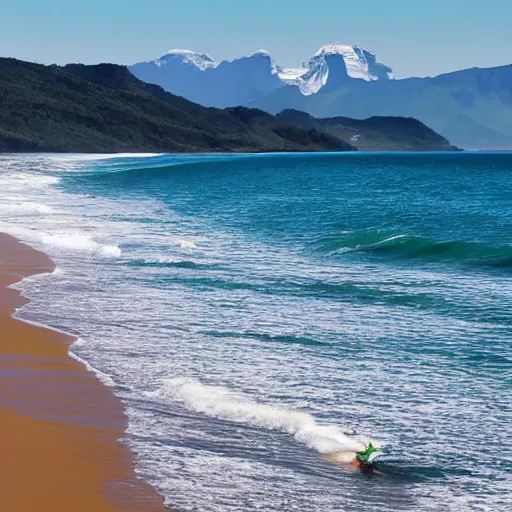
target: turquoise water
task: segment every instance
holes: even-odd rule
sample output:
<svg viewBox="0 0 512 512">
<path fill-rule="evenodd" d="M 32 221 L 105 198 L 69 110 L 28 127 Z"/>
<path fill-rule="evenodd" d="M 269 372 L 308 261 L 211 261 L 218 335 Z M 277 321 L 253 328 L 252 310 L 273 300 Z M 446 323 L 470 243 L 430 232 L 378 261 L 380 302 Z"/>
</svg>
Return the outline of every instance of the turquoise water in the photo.
<svg viewBox="0 0 512 512">
<path fill-rule="evenodd" d="M 236 511 L 253 510 L 405 510 L 501 510 L 510 506 L 512 342 L 512 154 L 314 154 L 309 155 L 100 157 L 25 156 L 0 159 L 5 197 L 0 199 L 0 227 L 44 248 L 58 262 L 57 274 L 24 282 L 25 293 L 34 299 L 21 315 L 76 334 L 80 339 L 72 352 L 89 363 L 125 402 L 131 423 L 126 439 L 137 453 L 138 470 L 163 493 L 168 504 L 180 510 Z M 360 436 L 381 440 L 385 447 L 378 474 L 368 475 L 327 462 L 330 454 L 355 447 Z"/>
</svg>

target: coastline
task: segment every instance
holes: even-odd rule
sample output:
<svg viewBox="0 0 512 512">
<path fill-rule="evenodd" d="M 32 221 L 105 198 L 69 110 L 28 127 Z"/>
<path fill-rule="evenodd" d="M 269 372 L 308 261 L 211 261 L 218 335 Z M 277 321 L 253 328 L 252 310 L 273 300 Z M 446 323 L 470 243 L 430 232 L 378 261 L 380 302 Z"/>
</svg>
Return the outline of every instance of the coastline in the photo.
<svg viewBox="0 0 512 512">
<path fill-rule="evenodd" d="M 69 345 L 75 340 L 71 336 L 13 318 L 13 313 L 28 301 L 9 286 L 29 276 L 52 272 L 55 266 L 47 255 L 26 245 L 9 235 L 0 233 L 0 450 L 2 457 L 0 472 L 0 500 L 3 510 L 10 512 L 27 512 L 34 509 L 43 512 L 112 512 L 116 511 L 141 512 L 166 511 L 162 499 L 152 487 L 136 476 L 130 449 L 119 441 L 125 430 L 127 422 L 121 402 L 85 367 L 68 355 Z"/>
</svg>

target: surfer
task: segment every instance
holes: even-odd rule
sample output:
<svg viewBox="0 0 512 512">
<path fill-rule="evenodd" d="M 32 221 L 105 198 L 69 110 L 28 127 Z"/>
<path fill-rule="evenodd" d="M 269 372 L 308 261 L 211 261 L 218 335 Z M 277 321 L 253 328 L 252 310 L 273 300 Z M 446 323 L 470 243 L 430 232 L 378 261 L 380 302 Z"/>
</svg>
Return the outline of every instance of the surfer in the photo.
<svg viewBox="0 0 512 512">
<path fill-rule="evenodd" d="M 332 463 L 344 465 L 351 465 L 359 469 L 364 472 L 367 471 L 373 471 L 375 468 L 374 460 L 382 454 L 382 449 L 380 444 L 376 441 L 372 441 L 368 440 L 365 444 L 365 449 L 359 452 L 349 451 L 341 451 L 324 456 L 325 459 Z"/>
<path fill-rule="evenodd" d="M 369 441 L 366 450 L 362 452 L 357 452 L 353 461 L 352 464 L 362 470 L 374 469 L 374 462 L 375 458 L 381 455 L 381 448 L 379 444 L 375 442 Z"/>
</svg>

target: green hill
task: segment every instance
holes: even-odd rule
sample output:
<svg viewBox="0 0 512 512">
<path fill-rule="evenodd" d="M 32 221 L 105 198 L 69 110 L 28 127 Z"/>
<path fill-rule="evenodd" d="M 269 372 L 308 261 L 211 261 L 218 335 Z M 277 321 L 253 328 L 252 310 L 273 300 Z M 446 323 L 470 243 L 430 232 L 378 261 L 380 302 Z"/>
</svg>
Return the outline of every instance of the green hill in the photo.
<svg viewBox="0 0 512 512">
<path fill-rule="evenodd" d="M 298 119 L 286 115 L 274 116 L 256 109 L 238 108 L 223 110 L 203 107 L 164 91 L 160 87 L 143 83 L 134 77 L 125 67 L 109 64 L 90 66 L 75 64 L 63 67 L 34 64 L 12 59 L 0 59 L 0 151 L 109 152 L 261 152 L 288 151 L 343 151 L 356 149 L 357 143 L 345 142 L 350 133 L 335 129 L 324 121 L 312 122 L 309 116 Z M 421 143 L 421 136 L 425 127 L 418 123 L 412 134 L 402 130 L 403 138 L 396 137 L 391 145 L 382 146 L 383 137 L 397 121 L 381 120 L 364 139 L 364 149 L 451 149 L 446 140 L 439 138 L 439 146 Z"/>
<path fill-rule="evenodd" d="M 373 117 L 363 120 L 342 117 L 319 119 L 313 117 L 306 113 L 293 110 L 286 110 L 277 115 L 278 119 L 291 123 L 296 123 L 303 128 L 319 130 L 348 141 L 360 150 L 367 151 L 450 151 L 456 149 L 444 138 L 419 121 L 413 118 L 397 117 Z"/>
</svg>

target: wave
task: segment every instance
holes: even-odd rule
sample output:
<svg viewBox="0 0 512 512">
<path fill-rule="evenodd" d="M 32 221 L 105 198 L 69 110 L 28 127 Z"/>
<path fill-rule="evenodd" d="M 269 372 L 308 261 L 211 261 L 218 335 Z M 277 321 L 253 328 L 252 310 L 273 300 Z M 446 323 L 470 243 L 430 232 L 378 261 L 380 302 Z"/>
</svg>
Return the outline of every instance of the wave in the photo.
<svg viewBox="0 0 512 512">
<path fill-rule="evenodd" d="M 110 376 L 94 367 L 93 366 L 70 350 L 68 353 L 70 357 L 86 368 L 90 373 L 94 373 L 100 382 L 106 386 L 113 388 L 117 386 L 114 381 Z M 75 344 L 79 344 L 78 340 Z"/>
<path fill-rule="evenodd" d="M 133 266 L 138 266 L 160 268 L 171 268 L 194 269 L 198 269 L 205 270 L 214 269 L 218 267 L 215 263 L 209 260 L 204 261 L 200 260 L 186 259 L 182 259 L 164 256 L 158 256 L 153 258 L 147 258 L 135 260 L 132 260 L 128 263 Z"/>
<path fill-rule="evenodd" d="M 29 201 L 23 201 L 19 198 L 6 197 L 5 200 L 10 202 L 0 203 L 0 211 L 10 214 L 22 215 L 35 213 L 40 214 L 48 214 L 54 212 L 54 208 L 50 206 L 43 204 L 35 202 Z"/>
<path fill-rule="evenodd" d="M 320 242 L 321 251 L 333 255 L 337 255 L 355 252 L 364 252 L 396 259 L 421 259 L 429 261 L 462 263 L 481 266 L 512 268 L 512 246 L 503 244 L 496 245 L 462 240 L 437 240 L 421 236 L 402 234 L 391 234 L 378 230 L 362 230 L 342 233 L 323 238 Z"/>
<path fill-rule="evenodd" d="M 60 181 L 60 177 L 37 174 L 20 173 L 16 174 L 9 174 L 5 176 L 2 176 L 1 181 L 2 186 L 10 187 L 10 190 L 19 190 L 23 191 L 27 189 L 39 189 L 58 184 Z"/>
<path fill-rule="evenodd" d="M 411 306 L 417 308 L 444 307 L 446 304 L 445 299 L 417 291 L 408 293 L 394 290 L 392 291 L 374 286 L 356 283 L 350 281 L 342 283 L 332 283 L 320 281 L 302 285 L 298 294 L 315 297 L 330 298 L 338 300 L 345 300 L 379 304 L 387 304 L 401 306 Z"/>
<path fill-rule="evenodd" d="M 188 409 L 215 418 L 261 428 L 283 432 L 290 434 L 299 442 L 321 454 L 331 454 L 341 452 L 355 452 L 364 450 L 367 439 L 350 437 L 345 435 L 341 427 L 334 425 L 322 425 L 309 413 L 295 410 L 279 405 L 262 404 L 241 393 L 236 393 L 226 388 L 204 385 L 194 379 L 176 378 L 166 381 L 165 386 L 155 394 L 164 398 L 180 401 Z"/>
<path fill-rule="evenodd" d="M 127 153 L 101 154 L 76 154 L 67 154 L 63 155 L 59 154 L 49 155 L 50 159 L 58 161 L 70 162 L 81 161 L 98 161 L 131 158 L 152 158 L 166 155 L 163 153 Z"/>
<path fill-rule="evenodd" d="M 97 242 L 85 235 L 77 234 L 48 234 L 42 236 L 42 243 L 49 248 L 58 249 L 67 249 L 87 253 L 93 256 L 98 256 L 110 258 L 116 258 L 120 256 L 122 251 L 117 245 L 104 245 Z"/>
<path fill-rule="evenodd" d="M 291 344 L 309 346 L 331 346 L 331 344 L 317 340 L 311 338 L 291 335 L 273 335 L 265 333 L 260 333 L 249 331 L 238 332 L 230 331 L 203 331 L 203 334 L 218 338 L 243 338 L 254 339 L 259 341 L 286 344 Z"/>
<path fill-rule="evenodd" d="M 21 210 L 29 212 L 35 212 L 44 214 L 51 213 L 55 210 L 53 207 L 43 204 L 35 202 L 23 202 L 11 205 L 11 208 L 14 209 Z"/>
<path fill-rule="evenodd" d="M 68 350 L 68 356 L 85 367 L 90 372 L 95 374 L 99 381 L 108 387 L 115 387 L 116 385 L 112 377 L 94 367 L 86 361 L 81 358 L 71 350 Z M 13 317 L 19 319 L 25 323 L 43 329 L 49 329 L 67 336 L 74 336 L 69 332 L 67 332 L 56 327 L 35 321 L 24 317 L 23 313 L 19 309 L 14 313 Z M 39 279 L 46 274 L 36 274 L 36 275 L 25 277 L 20 281 L 11 286 L 12 288 L 21 289 L 24 284 L 33 280 Z M 74 341 L 73 346 L 79 346 L 83 341 L 79 338 Z M 60 270 L 56 268 L 52 274 L 59 274 Z"/>
<path fill-rule="evenodd" d="M 142 180 L 146 188 L 154 180 L 160 180 L 177 173 L 181 170 L 190 170 L 190 168 L 208 166 L 209 171 L 217 167 L 224 169 L 231 164 L 238 165 L 240 161 L 249 161 L 259 159 L 271 158 L 274 162 L 278 159 L 288 161 L 293 158 L 308 158 L 312 159 L 319 158 L 338 158 L 345 155 L 331 153 L 211 153 L 209 154 L 164 154 L 144 155 L 152 158 L 138 158 L 138 155 L 120 155 L 126 158 L 113 158 L 109 160 L 100 155 L 95 156 L 88 160 L 97 160 L 96 165 L 73 169 L 75 180 L 78 175 L 82 179 L 103 190 L 104 182 L 117 189 L 129 189 L 135 187 L 139 188 Z M 87 160 L 79 155 L 68 160 Z"/>
<path fill-rule="evenodd" d="M 100 157 L 91 159 L 99 161 L 93 169 L 87 167 L 81 170 L 82 179 L 97 181 L 98 179 L 116 183 L 116 186 L 129 187 L 135 184 L 130 181 L 132 177 L 135 183 L 143 175 L 146 183 L 153 178 L 158 179 L 169 172 L 184 167 L 210 165 L 222 165 L 229 161 L 252 157 L 252 155 L 236 154 L 206 154 L 202 155 L 190 154 L 171 155 L 167 154 L 155 155 L 148 158 L 139 158 L 133 155 L 122 158 L 108 160 Z"/>
<path fill-rule="evenodd" d="M 180 240 L 179 242 L 180 248 L 190 250 L 197 249 L 197 246 L 195 242 L 186 240 Z"/>
</svg>

